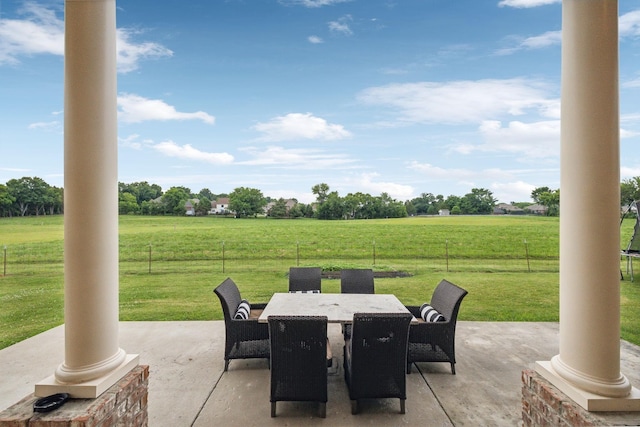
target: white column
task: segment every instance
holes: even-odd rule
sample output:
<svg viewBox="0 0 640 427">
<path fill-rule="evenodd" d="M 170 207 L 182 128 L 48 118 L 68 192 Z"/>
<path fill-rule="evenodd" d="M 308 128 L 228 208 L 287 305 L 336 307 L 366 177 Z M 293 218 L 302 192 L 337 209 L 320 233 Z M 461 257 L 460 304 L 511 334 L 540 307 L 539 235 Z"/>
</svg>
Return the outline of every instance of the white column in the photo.
<svg viewBox="0 0 640 427">
<path fill-rule="evenodd" d="M 119 346 L 118 336 L 119 308 L 118 223 L 116 39 L 115 0 L 65 0 L 64 162 L 64 184 L 65 352 L 65 360 L 56 370 L 53 380 L 36 386 L 36 395 L 45 395 L 65 389 L 75 397 L 96 397 L 137 363 L 137 357 L 130 357 Z M 83 385 L 100 383 L 86 391 Z"/>
<path fill-rule="evenodd" d="M 589 410 L 617 410 L 612 399 L 629 397 L 632 390 L 630 383 L 620 371 L 620 249 L 619 226 L 620 203 L 619 151 L 618 50 L 618 0 L 563 0 L 562 58 L 561 157 L 560 271 L 560 353 L 539 371 L 545 376 L 545 372 L 567 384 L 568 388 L 559 387 L 572 397 L 595 395 L 610 399 L 609 403 L 590 404 L 594 398 L 575 399 Z M 617 409 L 631 410 L 628 401 Z"/>
</svg>

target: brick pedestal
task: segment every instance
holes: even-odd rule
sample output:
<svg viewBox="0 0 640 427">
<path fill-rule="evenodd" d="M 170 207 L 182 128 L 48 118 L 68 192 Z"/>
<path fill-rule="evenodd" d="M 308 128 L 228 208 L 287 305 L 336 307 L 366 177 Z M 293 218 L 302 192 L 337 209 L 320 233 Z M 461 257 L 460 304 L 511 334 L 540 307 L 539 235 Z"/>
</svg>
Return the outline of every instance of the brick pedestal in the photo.
<svg viewBox="0 0 640 427">
<path fill-rule="evenodd" d="M 121 426 L 144 427 L 148 426 L 148 408 L 147 403 L 149 366 L 141 365 L 136 367 L 110 388 L 96 399 L 70 399 L 59 409 L 46 413 L 33 413 L 33 404 L 38 398 L 30 395 L 0 413 L 0 427 L 96 427 Z"/>
<path fill-rule="evenodd" d="M 523 370 L 522 375 L 522 418 L 524 427 L 545 426 L 603 426 L 603 420 L 587 411 L 575 403 L 549 382 L 533 370 Z"/>
</svg>

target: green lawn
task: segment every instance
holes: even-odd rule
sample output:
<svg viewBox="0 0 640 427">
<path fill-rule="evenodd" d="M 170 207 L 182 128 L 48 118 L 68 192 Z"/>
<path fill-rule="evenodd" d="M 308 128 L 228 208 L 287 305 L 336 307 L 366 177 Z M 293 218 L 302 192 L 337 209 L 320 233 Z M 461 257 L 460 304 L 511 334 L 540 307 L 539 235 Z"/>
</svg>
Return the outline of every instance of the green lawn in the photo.
<svg viewBox="0 0 640 427">
<path fill-rule="evenodd" d="M 125 320 L 209 320 L 222 318 L 220 304 L 211 290 L 228 276 L 232 277 L 250 303 L 266 301 L 273 292 L 286 291 L 288 267 L 298 265 L 319 265 L 328 270 L 350 267 L 362 267 L 411 273 L 407 278 L 376 278 L 376 293 L 394 293 L 404 304 L 420 304 L 428 300 L 439 280 L 446 278 L 470 291 L 461 308 L 459 318 L 463 320 L 501 321 L 558 321 L 558 241 L 559 223 L 557 218 L 493 216 L 471 217 L 419 217 L 383 220 L 338 221 L 168 217 L 145 217 L 125 216 L 120 218 L 120 319 Z M 0 349 L 63 323 L 63 217 L 0 219 L 0 248 L 7 248 L 2 256 L 4 276 L 0 276 L 1 323 Z M 621 337 L 639 345 L 640 282 L 632 283 L 626 276 L 621 285 Z M 324 279 L 323 292 L 339 292 L 339 280 Z M 623 223 L 621 238 L 624 246 L 630 237 L 633 221 Z"/>
</svg>

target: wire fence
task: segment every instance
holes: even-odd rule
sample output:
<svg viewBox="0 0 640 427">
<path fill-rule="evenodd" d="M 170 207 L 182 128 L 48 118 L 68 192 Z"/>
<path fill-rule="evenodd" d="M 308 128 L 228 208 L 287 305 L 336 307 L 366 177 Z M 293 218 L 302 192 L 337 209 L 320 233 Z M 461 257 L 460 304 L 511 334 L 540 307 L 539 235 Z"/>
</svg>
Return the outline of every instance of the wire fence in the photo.
<svg viewBox="0 0 640 427">
<path fill-rule="evenodd" d="M 193 245 L 168 244 L 164 245 L 152 244 L 145 245 L 120 243 L 119 270 L 124 274 L 173 274 L 187 271 L 196 272 L 228 273 L 253 271 L 262 272 L 287 271 L 290 266 L 321 266 L 326 270 L 346 268 L 365 267 L 383 271 L 429 272 L 559 272 L 559 260 L 557 250 L 526 241 L 501 242 L 499 249 L 479 246 L 471 246 L 456 240 L 446 240 L 442 242 L 423 244 L 401 250 L 402 243 L 388 241 L 352 242 L 343 246 L 330 245 L 319 242 L 293 242 L 287 245 L 264 244 L 245 241 L 228 241 L 210 242 L 194 249 Z M 2 253 L 2 275 L 55 275 L 63 273 L 64 255 L 62 244 L 32 244 L 4 246 Z"/>
</svg>

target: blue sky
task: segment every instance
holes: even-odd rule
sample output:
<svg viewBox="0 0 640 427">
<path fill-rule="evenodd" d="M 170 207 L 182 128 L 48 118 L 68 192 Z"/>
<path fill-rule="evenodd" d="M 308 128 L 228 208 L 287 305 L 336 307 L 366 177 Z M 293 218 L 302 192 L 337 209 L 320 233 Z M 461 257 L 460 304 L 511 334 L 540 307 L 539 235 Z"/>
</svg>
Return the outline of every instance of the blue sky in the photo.
<svg viewBox="0 0 640 427">
<path fill-rule="evenodd" d="M 559 189 L 561 0 L 161 0 L 117 1 L 118 50 L 119 180 L 126 183 L 147 181 L 163 187 L 185 186 L 196 192 L 205 187 L 218 194 L 241 186 L 261 189 L 265 196 L 295 198 L 305 203 L 315 200 L 310 187 L 323 182 L 342 196 L 357 191 L 377 196 L 385 192 L 401 202 L 426 193 L 463 196 L 473 188 L 488 188 L 500 202 L 529 201 L 532 188 L 543 186 Z M 52 185 L 63 186 L 63 0 L 16 1 L 0 0 L 0 183 L 24 176 L 39 176 Z M 640 175 L 640 0 L 621 0 L 620 7 L 621 179 Z"/>
</svg>

